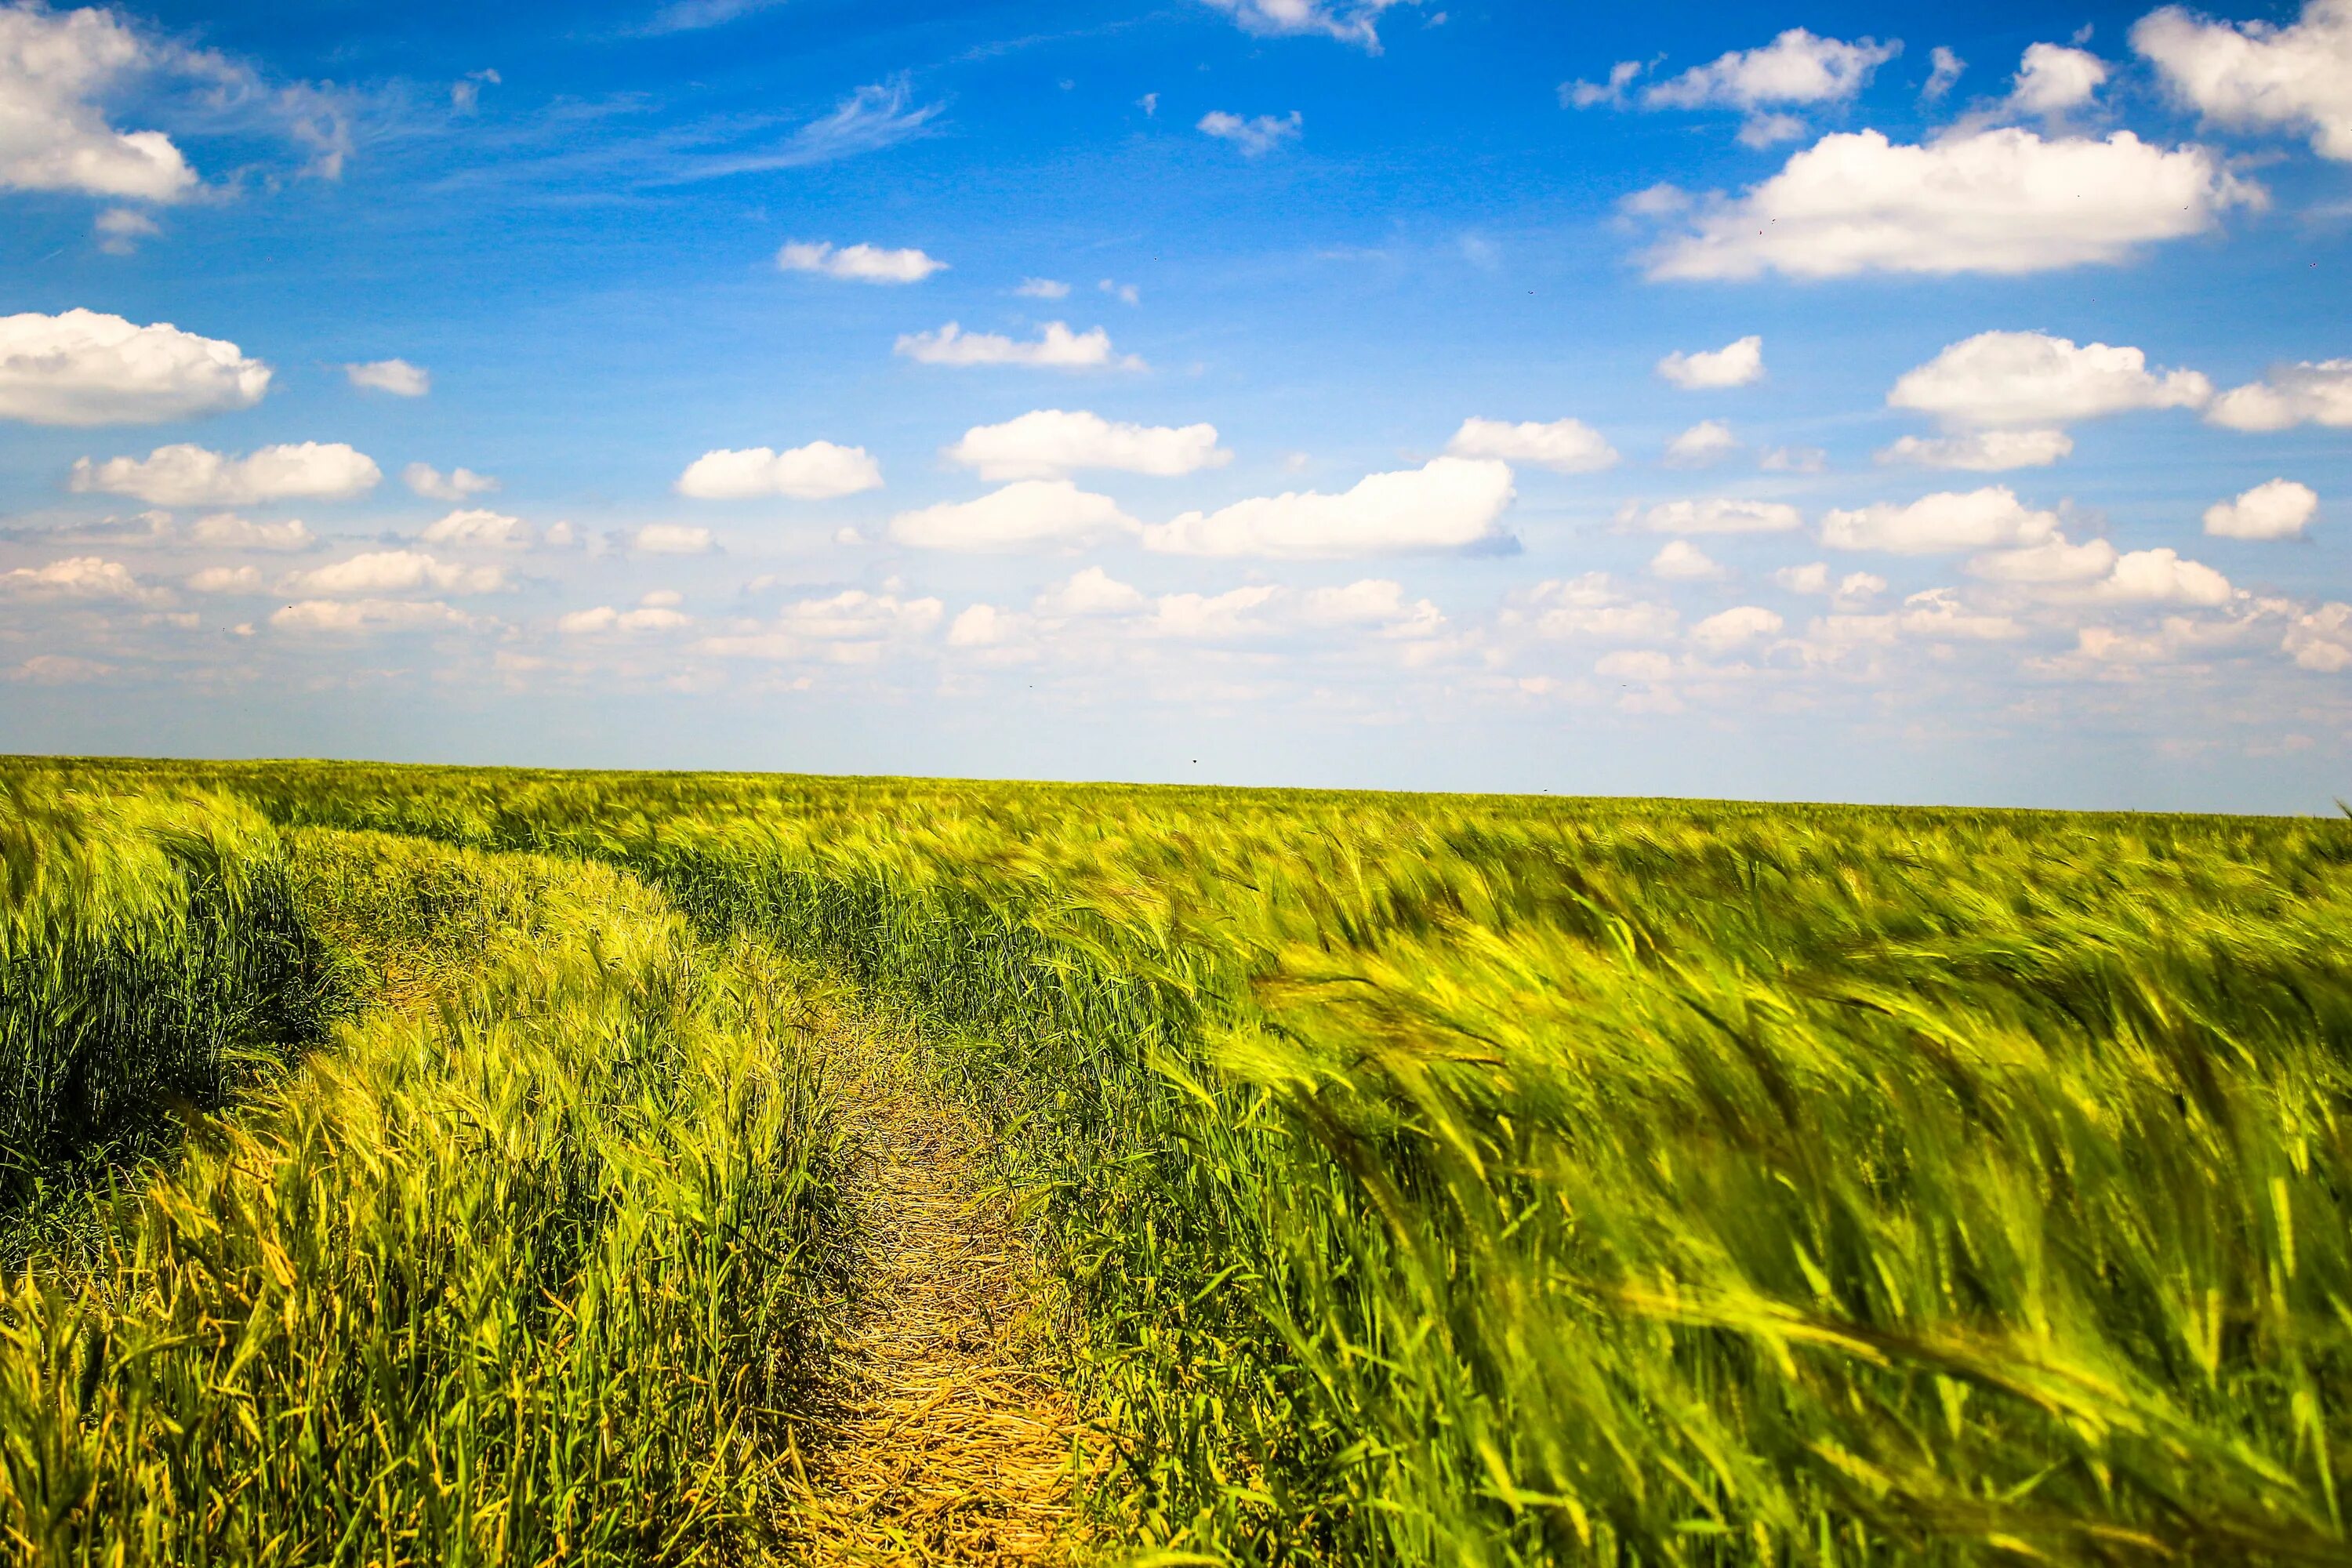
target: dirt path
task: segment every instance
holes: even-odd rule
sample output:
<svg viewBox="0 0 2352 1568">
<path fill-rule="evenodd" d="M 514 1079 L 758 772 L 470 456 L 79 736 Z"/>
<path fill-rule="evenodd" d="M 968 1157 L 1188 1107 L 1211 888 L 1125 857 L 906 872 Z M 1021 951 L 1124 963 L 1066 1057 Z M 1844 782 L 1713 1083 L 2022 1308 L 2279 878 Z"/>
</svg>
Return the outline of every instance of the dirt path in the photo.
<svg viewBox="0 0 2352 1568">
<path fill-rule="evenodd" d="M 987 1180 L 980 1128 L 943 1099 L 886 1029 L 837 1013 L 822 1026 L 837 1053 L 856 1147 L 855 1201 L 866 1268 L 841 1349 L 843 1373 L 800 1456 L 806 1484 L 791 1532 L 816 1562 L 928 1563 L 1064 1563 L 1074 1545 L 1074 1405 L 1043 1354 L 1050 1289 L 1023 1229 Z"/>
</svg>

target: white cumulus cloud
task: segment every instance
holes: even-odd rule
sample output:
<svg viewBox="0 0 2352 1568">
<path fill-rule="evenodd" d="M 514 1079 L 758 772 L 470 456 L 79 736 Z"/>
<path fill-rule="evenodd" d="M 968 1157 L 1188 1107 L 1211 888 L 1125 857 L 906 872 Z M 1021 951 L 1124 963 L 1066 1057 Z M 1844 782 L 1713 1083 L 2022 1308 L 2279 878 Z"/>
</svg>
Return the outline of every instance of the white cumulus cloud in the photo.
<svg viewBox="0 0 2352 1568">
<path fill-rule="evenodd" d="M 713 537 L 709 528 L 664 522 L 644 525 L 627 537 L 627 548 L 643 554 L 667 555 L 693 555 L 711 552 L 715 547 Z"/>
<path fill-rule="evenodd" d="M 1728 52 L 1708 64 L 1694 68 L 1644 89 L 1641 101 L 1649 108 L 1695 109 L 1714 106 L 1749 110 L 1766 106 L 1840 102 L 1851 100 L 1867 82 L 1874 69 L 1901 52 L 1899 41 L 1882 45 L 1866 37 L 1854 44 L 1816 36 L 1799 26 L 1782 32 L 1768 45 L 1748 50 Z"/>
<path fill-rule="evenodd" d="M 987 604 L 974 604 L 961 611 L 950 623 L 945 640 L 949 647 L 966 648 L 998 647 L 1015 641 L 1025 628 L 1020 617 Z"/>
<path fill-rule="evenodd" d="M 1287 595 L 1279 585 L 1252 584 L 1216 595 L 1177 593 L 1160 595 L 1144 629 L 1150 635 L 1183 639 L 1221 640 L 1263 635 L 1271 628 L 1259 614 Z"/>
<path fill-rule="evenodd" d="M 944 616 L 944 606 L 937 597 L 902 599 L 894 594 L 849 589 L 825 598 L 799 601 L 782 609 L 771 624 L 755 629 L 707 637 L 694 645 L 698 651 L 722 657 L 791 662 L 815 660 L 852 664 L 875 662 L 892 647 L 913 644 L 929 637 Z"/>
<path fill-rule="evenodd" d="M 2172 658 L 2177 650 L 2172 639 L 2159 634 L 2137 634 L 2105 626 L 2084 626 L 2077 634 L 2077 652 L 2081 657 L 2105 664 L 2142 664 L 2161 662 Z"/>
<path fill-rule="evenodd" d="M 142 326 L 118 316 L 78 309 L 52 316 L 30 311 L 0 318 L 0 418 L 65 426 L 159 423 L 247 408 L 259 401 L 272 380 L 270 366 L 245 355 L 236 343 L 182 331 L 168 322 Z M 0 113 L 5 113 L 5 95 L 0 92 Z"/>
<path fill-rule="evenodd" d="M 1202 116 L 1196 128 L 1210 136 L 1234 143 L 1245 157 L 1260 157 L 1300 137 L 1303 132 L 1303 115 L 1296 110 L 1284 118 L 1265 114 L 1247 119 L 1223 110 L 1213 110 Z"/>
<path fill-rule="evenodd" d="M 780 270 L 814 273 L 839 279 L 882 284 L 908 284 L 920 281 L 949 266 L 918 248 L 883 248 L 864 243 L 838 248 L 829 242 L 792 241 L 782 245 L 776 258 Z"/>
<path fill-rule="evenodd" d="M 1811 130 L 1805 121 L 1794 115 L 1780 113 L 1752 115 L 1743 123 L 1738 137 L 1741 144 L 1759 150 L 1782 142 L 1801 140 Z"/>
<path fill-rule="evenodd" d="M 485 509 L 459 509 L 450 511 L 426 527 L 420 536 L 423 542 L 465 548 L 529 549 L 534 540 L 533 531 L 521 519 Z"/>
<path fill-rule="evenodd" d="M 1139 356 L 1116 354 L 1106 329 L 1098 327 L 1076 334 L 1062 321 L 1046 322 L 1037 341 L 1025 342 L 998 334 L 964 331 L 952 321 L 936 331 L 900 335 L 894 351 L 919 363 L 962 367 L 1003 365 L 1067 370 L 1122 369 L 1136 370 L 1146 368 Z"/>
<path fill-rule="evenodd" d="M 1887 579 L 1870 573 L 1855 572 L 1832 580 L 1831 570 L 1824 562 L 1780 568 L 1772 574 L 1773 584 L 1786 591 L 1807 595 L 1832 596 L 1835 608 L 1852 609 L 1887 591 Z"/>
<path fill-rule="evenodd" d="M 1247 32 L 1272 35 L 1318 34 L 1356 44 L 1376 54 L 1380 47 L 1375 24 L 1385 10 L 1404 0 L 1206 0 L 1209 5 L 1232 16 Z"/>
<path fill-rule="evenodd" d="M 149 605 L 168 601 L 168 593 L 142 584 L 123 564 L 95 556 L 69 557 L 40 567 L 18 568 L 0 574 L 0 596 L 38 600 L 98 601 L 110 600 Z"/>
<path fill-rule="evenodd" d="M 2126 259 L 2139 245 L 2208 232 L 2230 207 L 2264 201 L 2262 188 L 2231 174 L 2214 153 L 2195 145 L 2168 150 L 2121 130 L 2102 140 L 2074 137 L 2045 139 L 2031 131 L 2005 126 L 1917 145 L 1895 143 L 1875 130 L 1832 134 L 1792 156 L 1780 172 L 1736 198 L 1699 204 L 1684 231 L 1665 237 L 1650 258 L 1649 276 L 1663 279 L 1746 279 L 1771 270 L 1800 278 L 1843 277 L 1864 272 L 2016 274 Z M 1643 205 L 1653 213 L 1670 205 L 1654 191 Z"/>
<path fill-rule="evenodd" d="M 281 593 L 321 598 L 370 597 L 424 590 L 463 595 L 499 593 L 509 584 L 505 567 L 445 563 L 425 552 L 407 551 L 368 552 L 338 563 L 287 575 L 278 585 Z"/>
<path fill-rule="evenodd" d="M 1966 62 L 1948 47 L 1939 45 L 1930 50 L 1931 74 L 1919 93 L 1923 102 L 1935 102 L 1945 97 L 1966 69 Z"/>
<path fill-rule="evenodd" d="M 2240 595 L 2221 574 L 2200 563 L 2186 559 L 2168 547 L 2119 553 L 2102 540 L 2074 545 L 2057 536 L 2038 547 L 1991 553 L 1969 563 L 1973 575 L 2035 591 L 2037 596 L 2052 603 L 2116 605 L 2140 606 L 2174 605 L 2210 609 L 2228 605 Z"/>
<path fill-rule="evenodd" d="M 165 203 L 186 195 L 196 184 L 196 174 L 167 135 L 158 131 L 119 132 L 109 123 L 100 101 L 121 79 L 158 63 L 156 51 L 111 11 L 94 7 L 57 13 L 37 3 L 0 6 L 0 188 L 77 193 Z"/>
<path fill-rule="evenodd" d="M 2333 601 L 2311 612 L 2297 614 L 2283 638 L 2282 650 L 2291 656 L 2299 667 L 2324 673 L 2337 673 L 2352 668 L 2352 605 Z"/>
<path fill-rule="evenodd" d="M 1143 531 L 1146 549 L 1171 553 L 1310 559 L 1468 547 L 1496 538 L 1496 524 L 1515 496 L 1511 469 L 1499 460 L 1441 457 L 1416 469 L 1370 475 L 1339 495 L 1310 491 L 1246 499 L 1209 513 L 1192 511 Z"/>
<path fill-rule="evenodd" d="M 1677 435 L 1665 449 L 1664 460 L 1670 467 L 1706 467 L 1722 459 L 1738 449 L 1741 445 L 1722 421 L 1707 420 L 1695 425 Z"/>
<path fill-rule="evenodd" d="M 1845 574 L 1840 578 L 1832 593 L 1832 603 L 1839 607 L 1849 607 L 1861 605 L 1887 591 L 1889 584 L 1885 578 L 1868 573 L 1857 572 Z"/>
<path fill-rule="evenodd" d="M 614 633 L 638 635 L 679 630 L 692 624 L 692 618 L 667 605 L 645 605 L 624 611 L 606 605 L 569 613 L 557 617 L 556 631 L 565 636 L 589 636 Z"/>
<path fill-rule="evenodd" d="M 1500 618 L 1504 626 L 1527 630 L 1544 638 L 1654 643 L 1675 636 L 1681 617 L 1670 604 L 1635 599 L 1620 589 L 1607 573 L 1592 572 L 1570 579 L 1544 581 L 1517 597 L 1504 611 Z"/>
<path fill-rule="evenodd" d="M 2274 540 L 2300 536 L 2317 511 L 2319 498 L 2308 486 L 2283 479 L 2272 479 L 2243 492 L 2232 500 L 2215 503 L 2203 513 L 2203 525 L 2206 534 L 2245 540 Z"/>
<path fill-rule="evenodd" d="M 1709 498 L 1664 502 L 1644 510 L 1630 506 L 1619 521 L 1636 524 L 1651 532 L 1684 534 L 1734 534 L 1789 531 L 1802 527 L 1802 514 L 1792 505 L 1780 502 L 1727 498 Z"/>
<path fill-rule="evenodd" d="M 1626 101 L 1626 89 L 1649 68 L 1649 63 L 1642 60 L 1625 60 L 1614 64 L 1604 84 L 1580 80 L 1559 84 L 1559 96 L 1562 107 L 1591 108 L 1605 104 L 1622 107 Z"/>
<path fill-rule="evenodd" d="M 299 552 L 317 543 L 316 537 L 299 519 L 258 523 L 229 512 L 203 515 L 183 530 L 174 530 L 181 542 L 191 547 L 270 552 Z"/>
<path fill-rule="evenodd" d="M 1657 361 L 1656 373 L 1674 385 L 1688 390 L 1717 390 L 1748 384 L 1759 380 L 1765 373 L 1759 334 L 1741 338 L 1719 350 L 1685 353 L 1676 350 Z"/>
<path fill-rule="evenodd" d="M 430 392 L 431 378 L 428 372 L 402 359 L 394 358 L 374 362 L 347 363 L 342 367 L 349 382 L 355 388 L 379 391 L 404 397 L 423 397 Z"/>
<path fill-rule="evenodd" d="M 238 566 L 215 566 L 198 570 L 187 579 L 185 584 L 191 591 L 202 594 L 230 595 L 250 595 L 261 593 L 266 584 L 259 568 L 249 565 Z"/>
<path fill-rule="evenodd" d="M 476 472 L 461 466 L 453 468 L 446 475 L 420 461 L 408 464 L 403 470 L 402 479 L 413 492 L 426 499 L 452 502 L 463 502 L 475 495 L 494 492 L 500 488 L 499 481 L 492 477 Z"/>
<path fill-rule="evenodd" d="M 1992 552 L 1972 558 L 1967 568 L 1971 574 L 1989 581 L 2028 586 L 2084 584 L 2105 578 L 2114 571 L 2119 555 L 2110 542 L 2097 538 L 2076 544 L 2054 533 L 2037 544 Z"/>
<path fill-rule="evenodd" d="M 964 552 L 1003 552 L 1045 547 L 1070 548 L 1112 533 L 1132 533 L 1140 526 L 1109 497 L 1081 490 L 1068 479 L 1024 479 L 969 501 L 943 503 L 899 513 L 890 521 L 889 534 L 896 542 L 917 548 Z"/>
<path fill-rule="evenodd" d="M 1954 589 L 1937 588 L 1912 595 L 1904 600 L 1904 608 L 1893 623 L 1903 632 L 1927 639 L 2009 640 L 2023 636 L 2025 627 L 2011 616 L 1972 611 Z"/>
<path fill-rule="evenodd" d="M 1822 517 L 1822 542 L 1835 548 L 1880 551 L 1904 554 L 1925 554 L 1966 550 L 1991 550 L 2039 544 L 2058 531 L 2056 513 L 2029 508 L 2006 487 L 1989 487 L 1968 492 L 1936 492 L 1906 505 L 1879 502 L 1861 509 L 1831 510 Z"/>
<path fill-rule="evenodd" d="M 2072 454 L 2074 441 L 2063 428 L 1974 430 L 1941 437 L 1903 437 L 1875 455 L 1881 463 L 1984 472 L 2048 466 Z"/>
<path fill-rule="evenodd" d="M 1363 579 L 1344 585 L 1313 588 L 1299 595 L 1296 612 L 1298 620 L 1308 626 L 1324 627 L 1380 626 L 1389 636 L 1428 636 L 1443 628 L 1444 616 L 1428 599 L 1407 601 L 1402 584 L 1391 579 Z"/>
<path fill-rule="evenodd" d="M 2259 20 L 2235 24 L 2205 20 L 2177 5 L 2167 5 L 2141 19 L 2130 32 L 2133 47 L 2155 65 L 2174 96 L 2217 125 L 2309 134 L 2314 151 L 2332 160 L 2352 160 L 2352 0 L 2307 0 L 2299 21 L 2283 27 Z"/>
<path fill-rule="evenodd" d="M 950 461 L 972 469 L 988 480 L 1056 477 L 1078 469 L 1113 470 L 1159 477 L 1176 477 L 1227 464 L 1233 454 L 1220 446 L 1215 426 L 1204 422 L 1179 427 L 1108 421 L 1090 412 L 1043 408 L 998 425 L 974 426 L 941 454 Z"/>
<path fill-rule="evenodd" d="M 1739 140 L 1754 148 L 1801 137 L 1807 132 L 1803 121 L 1775 109 L 1847 103 L 1864 87 L 1876 68 L 1901 53 L 1900 42 L 1879 43 L 1866 37 L 1853 43 L 1821 37 L 1799 26 L 1782 32 L 1768 45 L 1747 50 L 1736 50 L 1646 88 L 1638 100 L 1645 110 L 1728 108 L 1748 112 Z M 1580 108 L 1601 101 L 1618 101 L 1642 65 L 1628 61 L 1612 69 L 1607 89 L 1580 84 L 1569 96 Z"/>
<path fill-rule="evenodd" d="M 1727 575 L 1725 569 L 1687 541 L 1674 540 L 1663 546 L 1650 563 L 1648 569 L 1653 575 L 1667 581 L 1703 581 L 1719 579 Z"/>
<path fill-rule="evenodd" d="M 2058 115 L 2090 102 L 2111 72 L 2106 63 L 2086 50 L 2038 41 L 2025 49 L 2008 100 L 2010 108 L 2022 114 L 2046 117 Z"/>
<path fill-rule="evenodd" d="M 675 486 L 677 494 L 694 499 L 733 500 L 774 496 L 807 500 L 835 499 L 880 488 L 884 483 L 878 461 L 862 447 L 845 447 L 821 440 L 781 452 L 766 447 L 740 450 L 716 449 L 705 453 L 684 470 Z"/>
<path fill-rule="evenodd" d="M 2202 563 L 2182 558 L 2171 548 L 2157 548 L 2121 554 L 2108 577 L 2095 586 L 2095 597 L 2147 604 L 2178 604 L 2211 608 L 2230 603 L 2235 592 L 2223 574 Z"/>
<path fill-rule="evenodd" d="M 62 531 L 60 538 L 171 550 L 197 549 L 279 552 L 307 550 L 318 542 L 315 535 L 299 519 L 258 523 L 231 512 L 210 513 L 183 524 L 170 512 L 156 510 L 143 513 L 131 522 L 106 521 Z"/>
<path fill-rule="evenodd" d="M 2207 377 L 2191 370 L 2150 371 L 2144 352 L 2136 347 L 2084 343 L 2037 331 L 1985 331 L 1947 346 L 1936 358 L 1904 374 L 1886 395 L 1888 406 L 1928 414 L 1952 428 L 2046 426 L 2132 410 L 2202 407 L 2213 395 Z"/>
<path fill-rule="evenodd" d="M 1368 629 L 1385 640 L 1425 643 L 1445 629 L 1444 615 L 1428 599 L 1408 600 L 1402 584 L 1389 579 L 1368 579 L 1301 592 L 1280 584 L 1255 584 L 1216 594 L 1174 593 L 1151 597 L 1091 566 L 1040 593 L 1028 617 L 980 605 L 960 616 L 949 640 L 962 646 L 1006 647 L 1038 629 L 1057 637 L 1089 627 L 1136 637 L 1200 641 L 1227 641 Z"/>
<path fill-rule="evenodd" d="M 2236 387 L 2215 398 L 2205 413 L 2210 423 L 2242 431 L 2257 432 L 2283 430 L 2308 421 L 2334 428 L 2352 428 L 2352 358 L 2284 365 L 2273 370 L 2265 380 Z"/>
<path fill-rule="evenodd" d="M 1669 679 L 1675 670 L 1672 656 L 1651 649 L 1621 649 L 1602 656 L 1592 666 L 1596 674 L 1622 681 L 1659 682 Z"/>
<path fill-rule="evenodd" d="M 125 256 L 135 254 L 140 241 L 160 236 L 163 232 L 161 224 L 146 213 L 127 207 L 114 207 L 100 212 L 93 222 L 93 229 L 100 237 L 100 249 L 110 255 Z"/>
<path fill-rule="evenodd" d="M 1072 290 L 1068 282 L 1041 278 L 1026 278 L 1013 291 L 1019 297 L 1050 300 L 1059 300 L 1066 298 Z"/>
<path fill-rule="evenodd" d="M 1603 470 L 1618 461 L 1618 452 L 1594 429 L 1573 417 L 1547 422 L 1509 422 L 1475 417 L 1466 418 L 1445 448 L 1449 456 L 1526 463 L 1564 473 L 1584 473 Z"/>
<path fill-rule="evenodd" d="M 1780 632 L 1785 624 L 1779 614 L 1759 606 L 1747 605 L 1734 607 L 1708 616 L 1691 626 L 1689 640 L 1706 652 L 1721 654 Z"/>
<path fill-rule="evenodd" d="M 1803 136 L 1807 130 L 1803 121 L 1780 109 L 1850 103 L 1878 67 L 1901 53 L 1898 40 L 1881 45 L 1867 37 L 1853 43 L 1818 36 L 1799 26 L 1786 30 L 1764 47 L 1733 51 L 1648 87 L 1638 97 L 1639 105 L 1646 110 L 1728 108 L 1748 112 L 1739 140 L 1753 148 Z M 1626 60 L 1613 66 L 1604 85 L 1580 81 L 1562 85 L 1559 95 L 1562 104 L 1584 109 L 1604 104 L 1623 108 L 1628 102 L 1628 89 L 1654 62 Z"/>
<path fill-rule="evenodd" d="M 1765 449 L 1759 457 L 1759 467 L 1765 470 L 1811 474 L 1825 471 L 1830 456 L 1823 448 L 1809 447 L 1781 447 Z"/>
<path fill-rule="evenodd" d="M 269 625 L 286 632 L 355 636 L 470 626 L 473 619 L 443 603 L 387 599 L 312 599 L 287 605 L 272 614 Z"/>
<path fill-rule="evenodd" d="M 261 447 L 247 457 L 234 458 L 189 443 L 156 448 L 144 459 L 119 456 L 100 463 L 86 458 L 77 460 L 68 483 L 75 491 L 127 495 L 157 506 L 254 504 L 289 500 L 345 500 L 371 490 L 383 477 L 374 461 L 346 444 L 308 442 Z"/>
<path fill-rule="evenodd" d="M 1053 619 L 1071 619 L 1140 613 L 1148 602 L 1144 594 L 1131 585 L 1113 578 L 1098 565 L 1083 569 L 1067 579 L 1051 585 L 1039 594 L 1033 608 L 1039 616 Z"/>
<path fill-rule="evenodd" d="M 1179 593 L 1161 595 L 1138 628 L 1145 636 L 1196 640 L 1227 640 L 1322 633 L 1371 630 L 1383 640 L 1417 643 L 1423 648 L 1445 629 L 1445 618 L 1429 599 L 1407 601 L 1402 584 L 1388 579 L 1365 579 L 1346 584 L 1298 592 L 1277 584 L 1252 584 L 1214 595 Z"/>
</svg>

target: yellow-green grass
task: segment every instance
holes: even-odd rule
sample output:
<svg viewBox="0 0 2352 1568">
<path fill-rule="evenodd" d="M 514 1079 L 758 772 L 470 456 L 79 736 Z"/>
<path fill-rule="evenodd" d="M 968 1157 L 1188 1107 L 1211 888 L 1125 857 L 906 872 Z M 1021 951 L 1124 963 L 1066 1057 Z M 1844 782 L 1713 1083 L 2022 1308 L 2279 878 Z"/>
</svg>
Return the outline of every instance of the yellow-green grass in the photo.
<svg viewBox="0 0 2352 1568">
<path fill-rule="evenodd" d="M 46 781 L 10 775 L 0 785 L 0 1204 L 14 1229 L 67 1186 L 169 1140 L 173 1117 L 218 1105 L 235 1084 L 318 1037 L 332 997 L 324 954 L 295 909 L 295 886 L 278 837 L 253 808 L 215 795 L 67 792 Z"/>
<path fill-rule="evenodd" d="M 625 864 L 713 932 L 758 931 L 910 1007 L 996 1121 L 1008 1171 L 1037 1191 L 1087 1327 L 1072 1371 L 1123 1450 L 1096 1504 L 1135 1543 L 1254 1560 L 1472 1562 L 2339 1561 L 2352 1309 L 2344 1110 L 2352 1058 L 2352 824 L 2286 821 L 352 767 L 76 764 L 67 775 L 232 790 L 282 823 L 359 826 Z"/>
<path fill-rule="evenodd" d="M 100 1242 L 74 1255 L 37 1258 L 0 1295 L 0 1531 L 22 1558 L 37 1563 L 636 1563 L 740 1561 L 772 1533 L 768 1484 L 790 1450 L 772 1438 L 821 1359 L 834 1262 L 824 1243 L 835 1202 L 833 1134 L 806 1057 L 781 1017 L 793 984 L 776 957 L 752 942 L 702 945 L 657 893 L 604 866 L 452 849 L 406 839 L 305 830 L 286 856 L 321 932 L 363 976 L 390 969 L 409 980 L 274 1080 L 256 1087 L 131 1191 L 97 1195 Z"/>
</svg>

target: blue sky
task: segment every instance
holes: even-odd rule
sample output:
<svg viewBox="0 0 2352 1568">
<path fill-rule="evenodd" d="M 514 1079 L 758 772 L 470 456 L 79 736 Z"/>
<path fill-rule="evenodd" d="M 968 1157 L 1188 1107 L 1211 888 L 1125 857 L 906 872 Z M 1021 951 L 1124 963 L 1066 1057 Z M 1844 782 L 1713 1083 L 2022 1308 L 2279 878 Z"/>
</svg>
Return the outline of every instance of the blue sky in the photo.
<svg viewBox="0 0 2352 1568">
<path fill-rule="evenodd" d="M 1570 15 L 1552 6 L 1174 0 L 1160 6 L 783 4 L 0 9 L 0 728 L 6 748 L 2267 810 L 2326 810 L 2352 775 L 2352 577 L 2341 541 L 2352 489 L 2352 3 L 2231 10 L 1859 5 Z"/>
</svg>

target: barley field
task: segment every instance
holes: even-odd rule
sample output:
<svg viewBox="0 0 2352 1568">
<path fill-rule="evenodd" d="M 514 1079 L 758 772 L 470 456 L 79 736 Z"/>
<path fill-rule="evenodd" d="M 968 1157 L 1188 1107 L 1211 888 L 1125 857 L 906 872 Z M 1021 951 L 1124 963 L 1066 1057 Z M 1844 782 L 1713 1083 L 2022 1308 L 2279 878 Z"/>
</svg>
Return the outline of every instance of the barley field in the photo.
<svg viewBox="0 0 2352 1568">
<path fill-rule="evenodd" d="M 951 1562 L 1712 1564 L 2330 1563 L 2352 1560 L 2338 1493 L 2352 1476 L 2352 822 L 651 773 L 19 759 L 0 769 L 0 1537 L 26 1563 L 375 1563 Z"/>
</svg>

